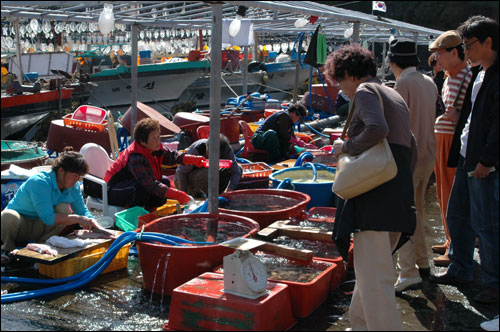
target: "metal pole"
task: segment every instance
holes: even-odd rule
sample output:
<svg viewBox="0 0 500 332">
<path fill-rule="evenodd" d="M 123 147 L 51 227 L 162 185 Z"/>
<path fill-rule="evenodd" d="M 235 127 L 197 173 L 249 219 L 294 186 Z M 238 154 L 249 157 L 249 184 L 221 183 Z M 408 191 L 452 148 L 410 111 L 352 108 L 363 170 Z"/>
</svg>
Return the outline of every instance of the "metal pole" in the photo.
<svg viewBox="0 0 500 332">
<path fill-rule="evenodd" d="M 134 140 L 133 133 L 137 120 L 137 92 L 138 84 L 137 65 L 138 43 L 138 24 L 132 24 L 132 50 L 131 61 L 132 63 L 131 82 L 131 136 L 132 140 Z"/>
<path fill-rule="evenodd" d="M 382 68 L 382 81 L 385 81 L 386 71 L 387 62 L 386 64 L 387 49 L 387 45 L 386 42 L 383 42 L 383 51 Z"/>
<path fill-rule="evenodd" d="M 210 120 L 209 124 L 210 128 L 209 137 L 209 168 L 208 191 L 208 209 L 209 213 L 218 213 L 219 176 L 220 142 L 219 144 L 220 126 L 221 88 L 221 70 L 222 26 L 222 2 L 211 3 L 212 9 L 212 23 L 211 46 L 210 91 Z"/>
<path fill-rule="evenodd" d="M 353 25 L 353 43 L 359 43 L 360 31 L 360 24 L 359 22 L 355 22 Z"/>
<path fill-rule="evenodd" d="M 22 60 L 22 56 L 20 44 L 19 22 L 19 17 L 15 19 L 14 23 L 16 34 L 15 38 L 16 46 L 17 66 L 17 79 L 20 84 L 24 83 L 23 82 Z"/>
<path fill-rule="evenodd" d="M 247 94 L 248 90 L 248 46 L 244 46 L 244 52 L 243 71 L 243 89 L 242 93 L 243 95 Z"/>
</svg>

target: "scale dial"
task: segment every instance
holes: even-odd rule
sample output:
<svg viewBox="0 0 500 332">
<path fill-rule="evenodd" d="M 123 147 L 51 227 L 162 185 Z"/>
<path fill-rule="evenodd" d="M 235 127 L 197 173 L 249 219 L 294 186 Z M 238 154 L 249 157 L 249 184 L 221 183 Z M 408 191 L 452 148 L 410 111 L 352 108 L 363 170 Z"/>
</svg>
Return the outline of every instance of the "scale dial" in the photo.
<svg viewBox="0 0 500 332">
<path fill-rule="evenodd" d="M 267 285 L 267 271 L 265 265 L 259 260 L 253 256 L 249 256 L 241 262 L 241 273 L 243 280 L 250 290 L 256 292 L 260 292 L 264 291 Z"/>
</svg>

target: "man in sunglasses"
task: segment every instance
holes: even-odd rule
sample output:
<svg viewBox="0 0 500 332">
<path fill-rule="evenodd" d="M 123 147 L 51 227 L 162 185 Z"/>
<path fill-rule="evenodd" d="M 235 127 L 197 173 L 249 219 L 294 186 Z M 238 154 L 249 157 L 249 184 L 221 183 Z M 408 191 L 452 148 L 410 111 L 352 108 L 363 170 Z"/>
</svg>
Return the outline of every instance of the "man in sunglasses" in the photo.
<svg viewBox="0 0 500 332">
<path fill-rule="evenodd" d="M 430 277 L 433 282 L 455 285 L 473 281 L 474 259 L 474 251 L 476 235 L 479 239 L 479 254 L 485 288 L 474 297 L 475 301 L 481 303 L 498 303 L 499 247 L 499 179 L 498 175 L 499 157 L 499 85 L 498 57 L 499 27 L 497 21 L 481 16 L 475 16 L 470 18 L 457 29 L 462 37 L 466 56 L 472 66 L 481 66 L 480 71 L 473 79 L 473 83 L 469 86 L 456 128 L 448 160 L 448 167 L 457 167 L 455 178 L 451 193 L 446 216 L 450 233 L 451 243 L 449 254 L 451 262 L 446 272 Z"/>
</svg>

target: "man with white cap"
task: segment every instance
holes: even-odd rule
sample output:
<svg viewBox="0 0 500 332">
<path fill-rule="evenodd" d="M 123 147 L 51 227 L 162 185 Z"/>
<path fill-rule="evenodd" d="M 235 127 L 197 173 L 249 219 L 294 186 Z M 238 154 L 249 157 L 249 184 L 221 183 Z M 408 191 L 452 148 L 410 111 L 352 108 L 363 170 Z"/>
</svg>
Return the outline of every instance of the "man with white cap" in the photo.
<svg viewBox="0 0 500 332">
<path fill-rule="evenodd" d="M 442 255 L 433 259 L 436 266 L 448 266 L 450 262 L 448 255 L 450 241 L 450 237 L 446 220 L 446 213 L 448 202 L 456 171 L 455 167 L 448 167 L 447 164 L 448 157 L 460 111 L 464 102 L 466 92 L 472 78 L 472 72 L 466 62 L 460 34 L 455 30 L 451 30 L 443 33 L 429 46 L 429 51 L 434 52 L 438 62 L 447 73 L 447 77 L 443 85 L 442 94 L 443 101 L 446 107 L 446 113 L 437 118 L 435 125 L 435 133 L 437 145 L 437 156 L 434 170 L 436 178 L 437 195 L 441 211 L 441 215 L 446 238 L 446 242 L 441 245 L 432 246 L 432 250 Z"/>
<path fill-rule="evenodd" d="M 408 39 L 396 38 L 390 44 L 388 55 L 388 63 L 397 80 L 394 89 L 403 97 L 410 111 L 410 122 L 411 130 L 415 137 L 417 144 L 417 162 L 413 174 L 413 181 L 417 214 L 417 223 L 415 232 L 411 240 L 401 247 L 399 251 L 398 263 L 401 271 L 395 286 L 396 293 L 409 288 L 414 288 L 422 283 L 421 275 L 430 275 L 430 271 L 424 233 L 424 197 L 428 182 L 433 171 L 436 155 L 436 143 L 434 133 L 434 126 L 438 93 L 436 85 L 430 77 L 417 71 L 416 67 L 419 63 L 417 52 L 416 43 Z"/>
</svg>

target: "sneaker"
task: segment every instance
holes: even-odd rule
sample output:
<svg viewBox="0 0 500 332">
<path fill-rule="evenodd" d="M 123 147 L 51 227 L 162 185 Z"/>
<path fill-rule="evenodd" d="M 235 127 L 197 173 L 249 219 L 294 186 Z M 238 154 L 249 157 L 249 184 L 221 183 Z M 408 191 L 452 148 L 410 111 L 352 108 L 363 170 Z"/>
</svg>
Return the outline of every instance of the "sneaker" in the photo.
<svg viewBox="0 0 500 332">
<path fill-rule="evenodd" d="M 418 277 L 414 278 L 398 278 L 398 279 L 395 285 L 395 291 L 398 293 L 408 289 L 416 289 L 420 287 L 422 282 L 422 278 Z"/>
<path fill-rule="evenodd" d="M 435 266 L 439 266 L 446 267 L 449 265 L 450 265 L 451 261 L 448 255 L 441 255 L 437 257 L 436 257 L 433 259 L 434 263 Z"/>
<path fill-rule="evenodd" d="M 475 301 L 482 304 L 490 304 L 497 303 L 499 299 L 499 290 L 492 287 L 487 287 L 476 295 L 474 298 Z"/>
<path fill-rule="evenodd" d="M 489 321 L 486 321 L 480 324 L 480 326 L 483 330 L 488 331 L 499 331 L 499 318 L 498 314 L 495 318 Z"/>
<path fill-rule="evenodd" d="M 435 283 L 445 284 L 454 285 L 464 285 L 469 283 L 473 280 L 468 280 L 459 278 L 451 275 L 446 271 L 447 272 L 440 273 L 433 275 L 430 276 L 429 280 Z"/>
</svg>

